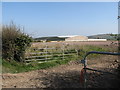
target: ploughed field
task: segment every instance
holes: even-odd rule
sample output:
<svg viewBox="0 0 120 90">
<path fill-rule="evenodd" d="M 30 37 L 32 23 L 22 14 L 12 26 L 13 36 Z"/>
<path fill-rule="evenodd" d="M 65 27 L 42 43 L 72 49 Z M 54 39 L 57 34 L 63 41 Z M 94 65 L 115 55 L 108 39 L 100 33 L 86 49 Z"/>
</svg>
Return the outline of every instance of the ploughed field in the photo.
<svg viewBox="0 0 120 90">
<path fill-rule="evenodd" d="M 103 45 L 108 46 L 113 45 L 118 46 L 118 41 L 83 41 L 77 42 L 79 41 L 73 42 L 67 42 L 69 41 L 65 42 L 67 41 L 64 41 L 60 42 L 46 42 L 48 43 L 44 42 L 46 43 L 36 42 L 32 44 L 33 46 L 33 47 L 41 45 L 40 44 L 44 45 L 47 44 L 51 46 L 52 44 L 52 46 L 57 44 L 58 45 L 66 44 L 71 45 Z"/>
</svg>

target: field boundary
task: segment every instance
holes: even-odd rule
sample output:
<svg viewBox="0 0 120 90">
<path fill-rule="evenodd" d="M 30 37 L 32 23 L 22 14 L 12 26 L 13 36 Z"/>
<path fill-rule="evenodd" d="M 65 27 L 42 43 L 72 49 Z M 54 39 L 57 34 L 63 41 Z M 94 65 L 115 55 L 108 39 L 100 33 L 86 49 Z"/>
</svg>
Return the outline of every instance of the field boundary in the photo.
<svg viewBox="0 0 120 90">
<path fill-rule="evenodd" d="M 62 48 L 61 47 L 61 52 L 54 52 L 52 51 L 56 49 L 54 48 L 48 48 L 47 44 L 46 47 L 47 48 L 39 48 L 35 49 L 37 48 L 32 48 L 32 51 L 31 49 L 32 52 L 29 52 L 29 56 L 26 56 L 25 59 L 26 64 L 27 63 L 32 62 L 36 62 L 40 63 L 54 60 L 59 59 L 60 60 L 64 60 L 69 57 L 76 56 L 78 57 L 79 55 L 78 56 L 79 50 L 75 50 L 75 49 L 71 51 L 67 50 L 69 51 L 65 50 L 64 46 L 65 48 L 64 44 Z"/>
</svg>

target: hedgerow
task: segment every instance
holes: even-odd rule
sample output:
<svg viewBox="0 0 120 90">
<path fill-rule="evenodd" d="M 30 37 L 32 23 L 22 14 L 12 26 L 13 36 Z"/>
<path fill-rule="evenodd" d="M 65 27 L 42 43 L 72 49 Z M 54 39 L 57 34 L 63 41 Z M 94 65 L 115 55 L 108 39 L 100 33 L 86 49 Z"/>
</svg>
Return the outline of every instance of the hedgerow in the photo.
<svg viewBox="0 0 120 90">
<path fill-rule="evenodd" d="M 8 61 L 14 60 L 20 62 L 24 62 L 24 54 L 27 47 L 31 45 L 32 40 L 32 36 L 31 38 L 30 36 L 26 34 L 21 31 L 20 27 L 18 27 L 13 23 L 8 24 L 10 25 L 3 25 L 2 28 L 2 58 L 5 60 L 10 60 Z"/>
</svg>

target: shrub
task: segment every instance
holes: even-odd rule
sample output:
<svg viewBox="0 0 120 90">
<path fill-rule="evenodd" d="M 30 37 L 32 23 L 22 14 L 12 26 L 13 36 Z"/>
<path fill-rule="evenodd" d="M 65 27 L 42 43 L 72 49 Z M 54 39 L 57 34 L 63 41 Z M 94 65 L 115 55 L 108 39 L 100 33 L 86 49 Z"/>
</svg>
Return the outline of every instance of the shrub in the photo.
<svg viewBox="0 0 120 90">
<path fill-rule="evenodd" d="M 10 60 L 8 61 L 12 60 L 19 61 L 19 62 L 23 62 L 24 60 L 24 53 L 28 45 L 29 46 L 30 46 L 30 42 L 32 42 L 32 38 L 28 35 L 27 35 L 21 31 L 20 27 L 17 27 L 14 23 L 10 23 L 10 25 L 3 25 L 2 28 L 2 55 L 3 59 Z"/>
</svg>

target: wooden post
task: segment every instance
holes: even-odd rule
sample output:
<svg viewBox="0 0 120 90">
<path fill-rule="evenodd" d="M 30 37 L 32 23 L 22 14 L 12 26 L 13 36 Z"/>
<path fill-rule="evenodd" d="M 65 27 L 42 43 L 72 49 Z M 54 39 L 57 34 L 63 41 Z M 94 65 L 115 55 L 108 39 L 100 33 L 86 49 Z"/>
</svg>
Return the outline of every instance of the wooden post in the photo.
<svg viewBox="0 0 120 90">
<path fill-rule="evenodd" d="M 45 40 L 45 45 L 46 43 L 45 50 L 45 54 L 46 52 L 45 56 L 46 54 L 45 59 L 46 62 L 47 58 L 47 40 Z"/>
<path fill-rule="evenodd" d="M 64 42 L 62 47 L 63 51 L 63 61 L 64 59 Z"/>
<path fill-rule="evenodd" d="M 47 44 L 46 47 L 46 61 L 47 59 L 47 53 L 48 55 L 47 50 Z"/>
<path fill-rule="evenodd" d="M 76 48 L 77 57 L 78 59 L 79 54 L 77 49 Z"/>
</svg>

